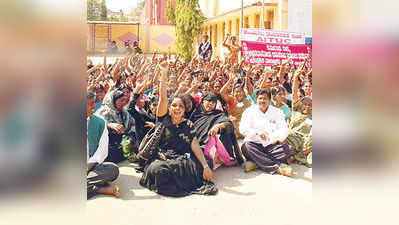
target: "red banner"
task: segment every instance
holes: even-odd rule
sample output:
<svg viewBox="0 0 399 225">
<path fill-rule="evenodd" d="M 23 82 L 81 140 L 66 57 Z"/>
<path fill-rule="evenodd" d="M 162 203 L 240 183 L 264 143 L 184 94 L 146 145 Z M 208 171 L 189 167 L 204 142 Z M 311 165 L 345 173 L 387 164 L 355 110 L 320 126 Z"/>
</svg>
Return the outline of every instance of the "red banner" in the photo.
<svg viewBox="0 0 399 225">
<path fill-rule="evenodd" d="M 281 64 L 283 60 L 291 59 L 295 65 L 299 65 L 303 60 L 309 56 L 308 47 L 304 42 L 304 35 L 298 33 L 275 31 L 259 29 L 244 29 L 241 35 L 242 56 L 245 56 L 245 61 L 251 64 L 263 64 L 268 66 Z M 296 43 L 294 44 L 284 44 L 286 43 Z"/>
</svg>

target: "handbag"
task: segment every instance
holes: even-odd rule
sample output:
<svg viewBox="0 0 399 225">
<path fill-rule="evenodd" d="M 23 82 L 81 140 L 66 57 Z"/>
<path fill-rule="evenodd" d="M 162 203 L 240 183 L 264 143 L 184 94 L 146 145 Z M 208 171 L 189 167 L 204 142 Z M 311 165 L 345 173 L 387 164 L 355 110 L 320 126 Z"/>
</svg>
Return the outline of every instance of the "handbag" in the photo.
<svg viewBox="0 0 399 225">
<path fill-rule="evenodd" d="M 161 137 L 165 128 L 165 126 L 162 122 L 157 124 L 156 123 L 155 127 L 151 128 L 144 137 L 142 141 L 139 146 L 138 151 L 137 158 L 145 163 L 147 161 L 157 156 L 158 148 Z"/>
</svg>

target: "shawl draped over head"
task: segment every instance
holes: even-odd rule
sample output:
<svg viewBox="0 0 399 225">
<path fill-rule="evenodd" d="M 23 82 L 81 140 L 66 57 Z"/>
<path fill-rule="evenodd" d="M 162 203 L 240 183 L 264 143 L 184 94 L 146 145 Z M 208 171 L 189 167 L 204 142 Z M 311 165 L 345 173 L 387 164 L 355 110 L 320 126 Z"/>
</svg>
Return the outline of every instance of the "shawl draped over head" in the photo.
<svg viewBox="0 0 399 225">
<path fill-rule="evenodd" d="M 120 111 L 116 108 L 115 103 L 117 99 L 123 96 L 123 92 L 119 90 L 114 90 L 106 94 L 103 101 L 103 106 L 95 113 L 105 119 L 108 123 L 117 123 L 123 125 L 125 129 L 125 134 L 129 136 L 130 137 L 134 137 L 135 130 L 134 121 L 134 120 L 130 115 L 124 108 Z"/>
<path fill-rule="evenodd" d="M 196 108 L 190 117 L 190 119 L 194 124 L 194 126 L 196 130 L 196 135 L 199 141 L 201 146 L 204 146 L 207 142 L 209 138 L 208 133 L 211 128 L 216 124 L 229 122 L 231 123 L 225 112 L 215 109 L 214 110 L 210 112 L 206 112 L 203 106 L 203 102 L 204 100 L 216 102 L 219 98 L 219 96 L 214 94 L 208 94 L 206 95 L 205 95 L 201 102 L 200 106 Z"/>
</svg>

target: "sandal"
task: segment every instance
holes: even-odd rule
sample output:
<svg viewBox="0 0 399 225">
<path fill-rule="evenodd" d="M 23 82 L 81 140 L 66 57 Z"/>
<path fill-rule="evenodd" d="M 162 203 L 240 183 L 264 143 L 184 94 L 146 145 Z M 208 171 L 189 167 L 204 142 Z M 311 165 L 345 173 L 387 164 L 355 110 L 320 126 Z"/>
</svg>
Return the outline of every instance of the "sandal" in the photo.
<svg viewBox="0 0 399 225">
<path fill-rule="evenodd" d="M 247 161 L 243 163 L 243 168 L 245 172 L 249 172 L 258 168 L 258 165 L 251 161 Z"/>
<path fill-rule="evenodd" d="M 290 177 L 294 176 L 293 175 L 293 169 L 292 167 L 285 164 L 281 164 L 278 170 L 277 171 L 278 174 Z"/>
</svg>

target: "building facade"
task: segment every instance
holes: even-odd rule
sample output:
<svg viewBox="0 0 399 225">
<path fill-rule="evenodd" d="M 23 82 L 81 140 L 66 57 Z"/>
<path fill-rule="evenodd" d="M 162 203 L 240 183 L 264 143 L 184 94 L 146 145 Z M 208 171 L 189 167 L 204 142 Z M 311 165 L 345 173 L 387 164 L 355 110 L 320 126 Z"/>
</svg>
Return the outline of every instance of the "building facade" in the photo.
<svg viewBox="0 0 399 225">
<path fill-rule="evenodd" d="M 223 58 L 225 49 L 221 46 L 227 34 L 228 33 L 235 36 L 239 39 L 239 35 L 241 27 L 241 0 L 224 1 L 222 0 L 201 0 L 200 2 L 202 11 L 208 18 L 202 26 L 201 29 L 201 34 L 208 34 L 212 45 L 214 49 L 214 57 Z M 264 0 L 264 29 L 282 30 L 286 31 L 288 28 L 288 0 Z M 262 1 L 246 0 L 244 4 L 243 11 L 244 16 L 243 25 L 244 28 L 262 28 Z M 198 36 L 196 44 L 199 44 L 200 36 Z"/>
<path fill-rule="evenodd" d="M 174 53 L 176 52 L 175 46 L 176 34 L 174 26 L 167 21 L 166 12 L 167 0 L 146 0 L 139 22 L 121 22 L 99 21 L 87 21 L 88 28 L 87 51 L 91 54 L 95 54 L 102 53 L 106 51 L 111 41 L 115 41 L 120 49 L 124 48 L 124 42 L 128 41 L 131 43 L 134 41 L 139 41 L 139 45 L 143 52 L 148 54 L 156 52 L 165 53 L 169 52 Z"/>
<path fill-rule="evenodd" d="M 168 0 L 146 0 L 145 3 L 142 15 L 141 16 L 141 21 L 140 21 L 142 24 L 147 23 L 154 25 L 172 25 L 168 22 L 166 14 L 166 9 Z"/>
</svg>

